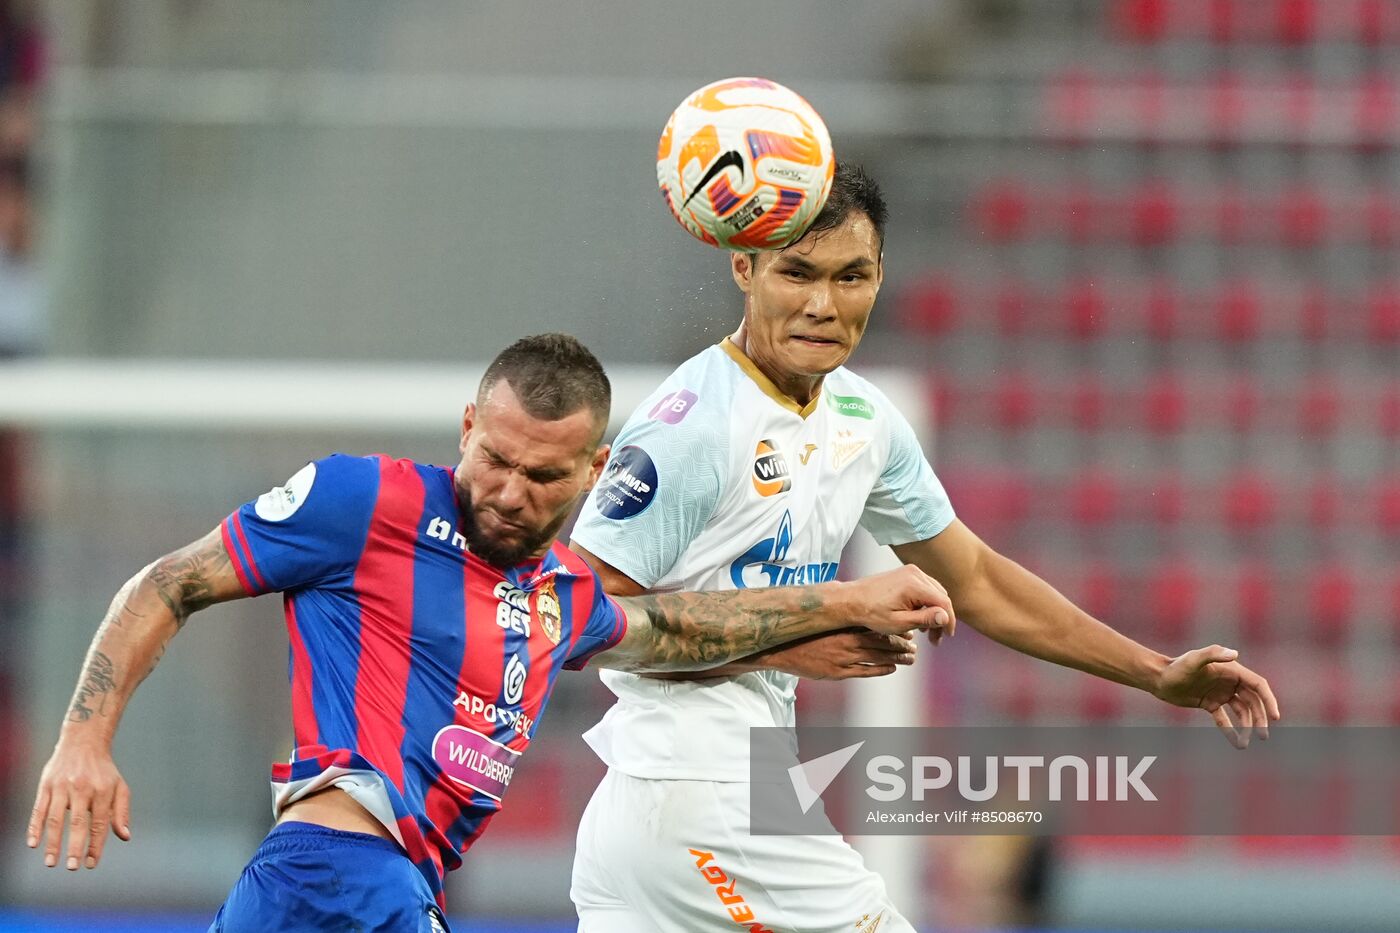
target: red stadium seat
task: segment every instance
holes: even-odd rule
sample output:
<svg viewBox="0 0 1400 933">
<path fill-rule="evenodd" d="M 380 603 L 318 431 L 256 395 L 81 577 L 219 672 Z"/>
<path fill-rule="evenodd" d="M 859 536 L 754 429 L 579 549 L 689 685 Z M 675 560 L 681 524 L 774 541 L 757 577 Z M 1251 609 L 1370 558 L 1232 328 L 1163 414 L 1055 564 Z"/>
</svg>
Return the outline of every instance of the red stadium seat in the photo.
<svg viewBox="0 0 1400 933">
<path fill-rule="evenodd" d="M 961 516 L 972 529 L 987 538 L 994 540 L 1006 534 L 1026 519 L 1032 498 L 1029 485 L 1023 477 L 1015 473 L 972 468 L 948 472 L 944 477 L 946 487 Z"/>
<path fill-rule="evenodd" d="M 1317 10 L 1315 6 L 1316 0 L 1278 0 L 1276 5 L 1277 21 L 1277 38 L 1285 44 L 1298 45 L 1307 44 L 1315 41 L 1317 28 Z"/>
<path fill-rule="evenodd" d="M 1014 180 L 1002 180 L 987 186 L 974 198 L 971 209 L 975 224 L 981 235 L 995 242 L 1011 242 L 1020 240 L 1026 236 L 1030 211 L 1030 200 L 1024 186 Z"/>
<path fill-rule="evenodd" d="M 1387 284 L 1374 289 L 1367 298 L 1368 314 L 1368 334 L 1372 341 L 1393 345 L 1400 341 L 1400 288 L 1393 284 Z"/>
<path fill-rule="evenodd" d="M 1324 237 L 1328 221 L 1326 204 L 1313 188 L 1301 187 L 1287 193 L 1284 197 L 1280 214 L 1281 234 L 1286 245 L 1297 250 L 1315 247 Z"/>
<path fill-rule="evenodd" d="M 1356 603 L 1356 582 L 1353 574 L 1346 566 L 1338 562 L 1332 562 L 1313 569 L 1307 584 L 1307 605 L 1310 621 L 1317 641 L 1322 645 L 1337 646 L 1342 642 L 1351 625 Z"/>
<path fill-rule="evenodd" d="M 1162 562 L 1150 571 L 1145 582 L 1144 604 L 1154 628 L 1155 636 L 1169 651 L 1185 645 L 1196 617 L 1200 599 L 1200 579 L 1194 566 L 1185 559 L 1171 559 Z"/>
<path fill-rule="evenodd" d="M 1121 491 L 1115 476 L 1103 469 L 1092 468 L 1082 473 L 1073 480 L 1067 492 L 1070 515 L 1074 522 L 1083 527 L 1097 529 L 1113 523 L 1118 518 Z"/>
<path fill-rule="evenodd" d="M 1177 194 L 1168 182 L 1155 180 L 1146 184 L 1138 194 L 1133 203 L 1132 231 L 1135 241 L 1141 246 L 1158 246 L 1170 241 L 1176 236 L 1179 209 Z"/>
<path fill-rule="evenodd" d="M 1236 281 L 1226 286 L 1218 295 L 1217 320 L 1221 338 L 1238 344 L 1254 340 L 1259 336 L 1261 313 L 1261 303 L 1256 287 L 1248 281 Z"/>
<path fill-rule="evenodd" d="M 1064 312 L 1070 333 L 1075 337 L 1082 340 L 1093 339 L 1101 334 L 1107 319 L 1105 303 L 1101 290 L 1093 280 L 1086 279 L 1074 282 L 1069 285 L 1064 296 Z"/>
<path fill-rule="evenodd" d="M 1151 431 L 1159 435 L 1174 435 L 1180 433 L 1185 426 L 1187 418 L 1187 401 L 1185 391 L 1174 375 L 1169 372 L 1156 375 L 1148 385 L 1146 393 L 1144 419 Z"/>
<path fill-rule="evenodd" d="M 1241 189 L 1234 185 L 1227 185 L 1216 193 L 1216 233 L 1220 240 L 1227 245 L 1237 245 L 1244 242 L 1248 233 L 1251 208 L 1247 198 Z"/>
<path fill-rule="evenodd" d="M 1400 538 L 1400 479 L 1392 478 L 1382 482 L 1376 491 L 1374 508 L 1380 530 L 1388 537 L 1395 539 Z"/>
<path fill-rule="evenodd" d="M 1027 429 L 1034 424 L 1037 414 L 1037 401 L 1035 388 L 1026 377 L 1018 373 L 1014 373 L 1004 378 L 994 390 L 994 406 L 997 425 L 1004 431 L 1015 432 Z"/>
<path fill-rule="evenodd" d="M 1092 616 L 1111 624 L 1120 615 L 1120 601 L 1122 593 L 1122 582 L 1121 577 L 1115 565 L 1106 561 L 1093 561 L 1086 567 L 1080 581 L 1078 601 L 1079 607 Z"/>
<path fill-rule="evenodd" d="M 1323 533 L 1332 531 L 1337 527 L 1343 504 L 1341 488 L 1336 476 L 1324 475 L 1318 477 L 1311 483 L 1306 492 L 1307 521 L 1316 532 Z"/>
<path fill-rule="evenodd" d="M 1167 32 L 1170 15 L 1171 0 L 1124 0 L 1111 6 L 1112 24 L 1116 33 L 1130 40 L 1142 42 L 1157 42 L 1164 38 Z"/>
<path fill-rule="evenodd" d="M 901 318 L 906 328 L 914 332 L 942 336 L 956 329 L 959 315 L 959 298 L 956 286 L 945 276 L 933 276 L 910 287 L 903 297 Z"/>
<path fill-rule="evenodd" d="M 1397 106 L 1396 88 L 1392 81 L 1383 75 L 1369 77 L 1361 86 L 1361 98 L 1357 108 L 1354 132 L 1359 143 L 1365 147 L 1374 148 L 1388 145 L 1392 129 L 1400 117 L 1400 110 Z"/>
<path fill-rule="evenodd" d="M 1111 722 L 1121 718 L 1125 702 L 1124 698 L 1125 688 L 1118 684 L 1106 681 L 1097 677 L 1087 677 L 1081 690 L 1080 713 L 1085 721 L 1092 724 Z"/>
<path fill-rule="evenodd" d="M 1099 194 L 1090 184 L 1082 182 L 1070 183 L 1064 195 L 1062 203 L 1062 216 L 1058 218 L 1058 229 L 1064 230 L 1070 241 L 1079 244 L 1085 244 L 1094 240 L 1101 230 L 1100 217 L 1103 207 L 1103 201 Z"/>
<path fill-rule="evenodd" d="M 1300 308 L 1300 330 L 1305 339 L 1313 343 L 1321 343 L 1328 338 L 1334 315 L 1333 297 L 1323 289 L 1313 286 L 1305 292 Z"/>
<path fill-rule="evenodd" d="M 1340 393 L 1336 385 L 1326 377 L 1318 376 L 1309 379 L 1303 388 L 1299 401 L 1299 427 L 1305 433 L 1314 437 L 1327 437 L 1336 432 L 1342 406 Z"/>
<path fill-rule="evenodd" d="M 1277 495 L 1273 485 L 1265 476 L 1251 469 L 1246 468 L 1228 479 L 1221 493 L 1221 507 L 1228 525 L 1234 532 L 1247 533 L 1258 532 L 1269 527 L 1276 517 Z"/>
<path fill-rule="evenodd" d="M 1377 415 L 1377 426 L 1381 434 L 1389 439 L 1393 439 L 1400 435 L 1400 383 L 1395 383 L 1386 387 L 1382 392 L 1379 399 Z"/>
<path fill-rule="evenodd" d="M 1272 636 L 1272 623 L 1276 607 L 1277 577 L 1271 566 L 1261 561 L 1253 560 L 1239 566 L 1235 579 L 1236 602 L 1242 650 L 1268 644 Z"/>
<path fill-rule="evenodd" d="M 1400 240 L 1400 212 L 1395 205 L 1393 195 L 1389 189 L 1381 189 L 1368 193 L 1364 209 L 1364 217 L 1367 236 L 1372 246 L 1378 248 L 1385 248 L 1393 246 Z M 1385 139 L 1389 139 L 1389 123 L 1385 129 Z"/>
<path fill-rule="evenodd" d="M 959 397 L 955 381 L 938 373 L 927 378 L 928 396 L 930 402 L 935 424 L 941 429 L 952 425 L 957 418 Z"/>
</svg>

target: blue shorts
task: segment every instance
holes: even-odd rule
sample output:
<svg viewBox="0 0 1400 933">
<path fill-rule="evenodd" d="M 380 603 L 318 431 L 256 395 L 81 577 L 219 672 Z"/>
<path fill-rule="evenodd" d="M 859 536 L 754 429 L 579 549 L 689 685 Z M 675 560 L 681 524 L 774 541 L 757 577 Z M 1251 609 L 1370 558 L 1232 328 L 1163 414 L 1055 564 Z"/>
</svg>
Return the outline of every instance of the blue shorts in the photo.
<svg viewBox="0 0 1400 933">
<path fill-rule="evenodd" d="M 372 835 L 336 830 L 309 823 L 290 821 L 275 826 L 244 870 L 210 928 L 210 933 L 264 933 L 268 931 L 411 931 L 425 933 L 448 929 L 425 878 L 394 842 Z"/>
</svg>

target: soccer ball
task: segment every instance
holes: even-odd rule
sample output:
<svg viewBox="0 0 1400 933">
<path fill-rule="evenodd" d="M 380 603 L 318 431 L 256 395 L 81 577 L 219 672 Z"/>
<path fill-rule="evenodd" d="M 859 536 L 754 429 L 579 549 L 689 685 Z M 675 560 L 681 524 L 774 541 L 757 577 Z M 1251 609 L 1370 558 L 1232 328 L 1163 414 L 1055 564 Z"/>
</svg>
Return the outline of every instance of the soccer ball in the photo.
<svg viewBox="0 0 1400 933">
<path fill-rule="evenodd" d="M 659 187 L 673 215 L 694 236 L 716 247 L 747 252 L 784 247 L 799 238 L 825 204 L 836 165 L 828 132 L 820 116 L 802 97 L 778 83 L 761 78 L 737 77 L 712 83 L 690 94 L 675 110 L 664 128 L 658 148 L 657 167 Z"/>
</svg>

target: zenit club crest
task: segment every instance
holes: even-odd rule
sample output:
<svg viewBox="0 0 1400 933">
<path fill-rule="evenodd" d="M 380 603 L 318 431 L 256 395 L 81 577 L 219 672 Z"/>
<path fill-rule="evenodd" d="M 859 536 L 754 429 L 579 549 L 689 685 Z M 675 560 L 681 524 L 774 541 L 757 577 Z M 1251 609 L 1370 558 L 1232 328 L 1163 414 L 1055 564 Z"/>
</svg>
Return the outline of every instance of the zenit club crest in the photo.
<svg viewBox="0 0 1400 933">
<path fill-rule="evenodd" d="M 556 594 L 554 577 L 549 577 L 537 590 L 535 596 L 536 617 L 542 630 L 551 643 L 557 645 L 561 637 L 561 614 L 560 603 Z"/>
<path fill-rule="evenodd" d="M 754 457 L 752 481 L 755 489 L 761 497 L 770 497 L 788 491 L 791 487 L 790 469 L 785 457 L 772 440 L 762 439 L 757 444 Z"/>
</svg>

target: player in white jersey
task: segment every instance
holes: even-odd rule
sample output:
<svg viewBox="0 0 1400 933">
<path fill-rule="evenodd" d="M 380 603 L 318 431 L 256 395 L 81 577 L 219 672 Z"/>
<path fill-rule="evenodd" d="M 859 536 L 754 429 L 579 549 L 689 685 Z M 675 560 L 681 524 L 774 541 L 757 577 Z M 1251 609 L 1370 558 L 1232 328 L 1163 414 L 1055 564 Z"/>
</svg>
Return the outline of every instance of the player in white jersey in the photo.
<svg viewBox="0 0 1400 933">
<path fill-rule="evenodd" d="M 909 424 L 879 390 L 842 366 L 862 337 L 881 282 L 885 205 L 874 182 L 857 168 L 841 165 L 825 209 L 802 240 L 778 252 L 732 255 L 732 273 L 745 298 L 743 322 L 735 334 L 684 363 L 634 412 L 615 442 L 612 462 L 576 525 L 571 546 L 591 562 L 612 593 L 768 586 L 831 579 L 856 525 L 945 584 L 959 619 L 1016 650 L 1148 691 L 1170 703 L 1206 709 L 1237 744 L 1279 716 L 1269 685 L 1218 645 L 1170 658 L 1137 643 L 1085 614 L 1039 578 L 995 552 L 958 521 Z M 883 883 L 839 836 L 749 836 L 749 727 L 792 725 L 796 675 L 841 677 L 891 672 L 905 650 L 834 635 L 745 659 L 710 673 L 727 677 L 677 681 L 612 672 L 600 675 L 618 700 L 586 738 L 609 769 L 581 821 L 572 890 L 582 933 L 636 933 L 756 930 L 902 933 L 913 929 L 888 901 Z"/>
</svg>

